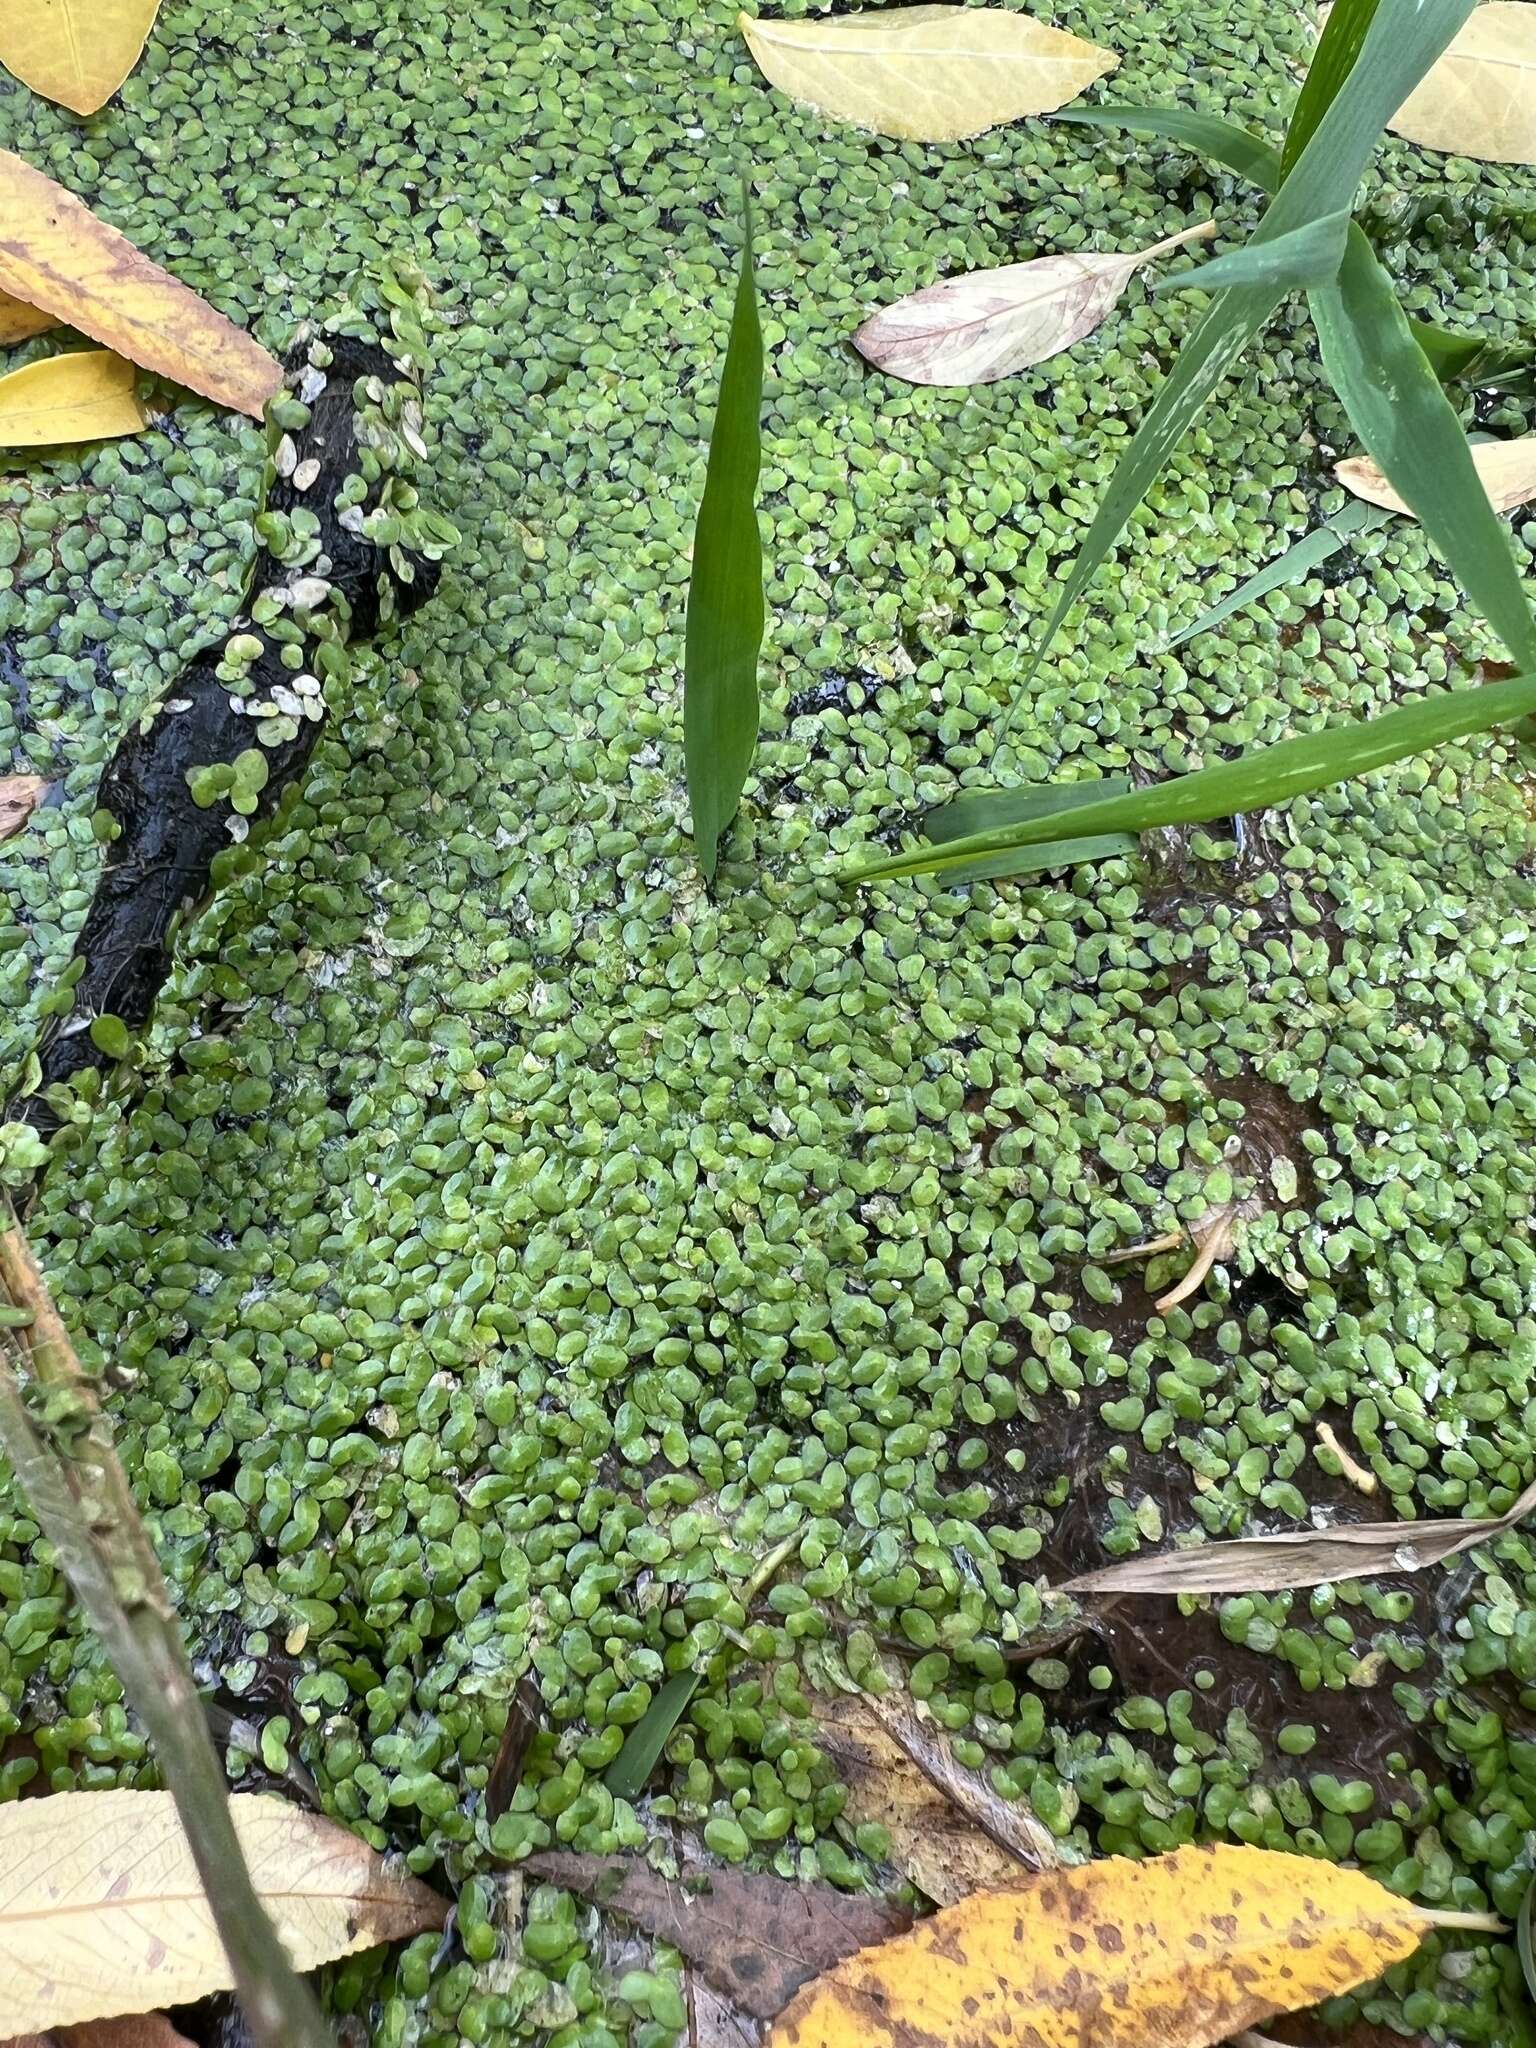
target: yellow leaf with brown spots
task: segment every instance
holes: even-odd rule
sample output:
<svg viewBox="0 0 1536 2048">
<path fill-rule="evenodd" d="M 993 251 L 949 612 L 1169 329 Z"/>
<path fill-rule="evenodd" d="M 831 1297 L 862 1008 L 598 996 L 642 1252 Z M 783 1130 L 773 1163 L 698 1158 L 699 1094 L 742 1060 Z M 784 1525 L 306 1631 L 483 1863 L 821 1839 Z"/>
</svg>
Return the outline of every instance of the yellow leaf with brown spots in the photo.
<svg viewBox="0 0 1536 2048">
<path fill-rule="evenodd" d="M 0 150 L 0 290 L 49 314 L 137 364 L 220 403 L 257 417 L 282 383 L 281 365 L 255 340 L 154 263 L 68 191 L 12 153 Z"/>
<path fill-rule="evenodd" d="M 40 94 L 83 115 L 95 112 L 113 95 L 138 62 L 159 9 L 160 0 L 6 0 L 0 11 L 0 61 L 22 82 Z"/>
<path fill-rule="evenodd" d="M 50 356 L 0 377 L 0 448 L 9 449 L 101 440 L 139 433 L 145 425 L 145 416 L 135 394 L 136 371 L 129 361 L 103 349 Z"/>
<path fill-rule="evenodd" d="M 1145 1862 L 1111 1859 L 1023 1878 L 1015 1888 L 977 1895 L 916 1925 L 909 1934 L 855 1954 L 798 1994 L 772 2028 L 771 2048 L 997 2048 L 1207 2048 L 1269 2017 L 1348 1991 L 1412 1954 L 1424 1934 L 1437 1924 L 1500 1926 L 1487 1915 L 1432 1915 L 1358 1872 L 1287 1854 L 1234 1845 L 1190 1847 Z"/>
</svg>

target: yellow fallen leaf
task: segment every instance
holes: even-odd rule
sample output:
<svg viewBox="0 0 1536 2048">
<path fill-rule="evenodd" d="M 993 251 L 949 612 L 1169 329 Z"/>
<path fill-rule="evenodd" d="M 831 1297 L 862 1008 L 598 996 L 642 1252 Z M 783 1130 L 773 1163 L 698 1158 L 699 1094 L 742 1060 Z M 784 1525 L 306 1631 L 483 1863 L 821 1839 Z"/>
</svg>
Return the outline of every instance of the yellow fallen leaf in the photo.
<svg viewBox="0 0 1536 2048">
<path fill-rule="evenodd" d="M 135 365 L 106 350 L 94 350 L 49 357 L 0 377 L 0 448 L 30 447 L 119 437 L 140 432 L 146 420 L 135 391 Z"/>
<path fill-rule="evenodd" d="M 1536 164 L 1536 7 L 1527 0 L 1489 0 L 1476 8 L 1443 55 L 1388 125 L 1395 134 L 1422 146 L 1483 161 Z"/>
<path fill-rule="evenodd" d="M 281 365 L 257 342 L 146 257 L 69 192 L 10 152 L 0 150 L 0 288 L 172 381 L 257 418 L 282 383 Z"/>
<path fill-rule="evenodd" d="M 0 346 L 9 346 L 52 328 L 58 324 L 53 316 L 6 293 L 0 291 Z"/>
<path fill-rule="evenodd" d="M 932 142 L 967 138 L 1006 121 L 1059 108 L 1118 65 L 1118 55 L 1020 13 L 998 8 L 927 4 L 790 20 L 764 20 L 742 13 L 737 22 L 763 74 L 793 98 L 824 112 L 894 137 Z"/>
<path fill-rule="evenodd" d="M 1347 1991 L 1412 1954 L 1424 1934 L 1437 1925 L 1501 1926 L 1492 1916 L 1429 1914 L 1359 1872 L 1292 1855 L 1235 1845 L 1189 1847 L 1142 1863 L 1118 1858 L 1026 1877 L 1013 1889 L 981 1894 L 917 1923 L 910 1933 L 856 1954 L 798 1993 L 771 2030 L 771 2048 L 991 2048 L 1004 2040 L 1037 2048 L 1208 2048 L 1268 2017 Z"/>
<path fill-rule="evenodd" d="M 1504 513 L 1536 497 L 1536 433 L 1507 440 L 1476 443 L 1471 450 L 1473 462 L 1495 511 Z M 1409 513 L 1411 509 L 1392 486 L 1376 463 L 1368 457 L 1353 457 L 1335 465 L 1335 477 L 1358 497 L 1396 512 Z"/>
<path fill-rule="evenodd" d="M 233 1986 L 233 1976 L 169 1792 L 117 1791 L 59 1794 L 0 1805 L 0 1951 L 6 1964 L 3 1997 L 6 2025 L 23 2030 L 44 2031 L 120 2012 L 127 2001 L 152 2009 L 184 2003 Z M 253 1884 L 299 1970 L 445 1923 L 447 1903 L 332 1821 L 267 1797 L 236 1794 L 230 1809 Z"/>
<path fill-rule="evenodd" d="M 110 98 L 138 63 L 161 0 L 7 0 L 0 18 L 0 62 L 32 90 L 83 115 L 95 112 Z"/>
</svg>

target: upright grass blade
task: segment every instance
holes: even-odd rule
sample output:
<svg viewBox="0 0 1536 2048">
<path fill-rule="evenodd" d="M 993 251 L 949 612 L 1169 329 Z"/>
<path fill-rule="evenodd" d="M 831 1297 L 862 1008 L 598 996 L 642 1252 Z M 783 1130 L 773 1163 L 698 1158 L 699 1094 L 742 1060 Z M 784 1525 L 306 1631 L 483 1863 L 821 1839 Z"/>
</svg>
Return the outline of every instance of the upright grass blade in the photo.
<svg viewBox="0 0 1536 2048">
<path fill-rule="evenodd" d="M 1078 125 L 1155 134 L 1210 159 L 1266 191 L 1275 191 L 1281 179 L 1281 155 L 1240 125 L 1188 109 L 1109 105 L 1059 111 L 1053 119 Z M 1409 326 L 1440 382 L 1466 381 L 1494 387 L 1528 374 L 1536 360 L 1536 349 L 1502 346 L 1477 335 L 1462 335 L 1410 316 Z M 1179 281 L 1195 283 L 1195 273 L 1184 272 Z"/>
<path fill-rule="evenodd" d="M 1281 156 L 1281 180 L 1289 175 L 1359 57 L 1381 0 L 1336 0 L 1310 63 L 1290 119 Z"/>
<path fill-rule="evenodd" d="M 1536 667 L 1536 625 L 1512 551 L 1509 533 L 1492 507 L 1476 471 L 1465 434 L 1362 231 L 1352 225 L 1338 282 L 1309 293 L 1309 304 L 1320 339 L 1324 367 L 1366 449 L 1410 507 L 1468 595 L 1523 667 Z"/>
<path fill-rule="evenodd" d="M 1337 274 L 1343 257 L 1350 214 L 1346 208 L 1317 218 L 1262 246 L 1249 245 L 1154 281 L 1149 288 L 1154 294 L 1193 289 L 1209 290 L 1235 286 L 1267 285 L 1285 292 L 1330 283 Z"/>
<path fill-rule="evenodd" d="M 1445 742 L 1516 720 L 1536 711 L 1536 672 L 1505 681 L 1437 692 L 1371 719 L 1353 720 L 1263 748 L 1228 763 L 1186 774 L 1153 786 L 1075 806 L 1070 814 L 1074 833 L 1142 832 L 1167 825 L 1201 823 L 1283 803 L 1327 785 L 1372 771 Z M 922 873 L 947 874 L 1007 849 L 1042 844 L 1060 829 L 1058 816 L 1045 812 L 1017 823 L 940 844 L 928 844 L 842 872 L 845 881 L 864 882 Z"/>
<path fill-rule="evenodd" d="M 1387 121 L 1446 48 L 1472 10 L 1475 0 L 1382 0 L 1367 36 L 1365 55 L 1344 80 L 1246 245 L 1260 249 L 1324 215 L 1347 208 Z M 1191 336 L 1120 461 L 1037 645 L 1023 684 L 1001 726 L 1003 731 L 1062 623 L 1172 451 L 1221 380 L 1264 326 L 1285 292 L 1267 284 L 1232 288 L 1211 306 Z"/>
<path fill-rule="evenodd" d="M 1389 515 L 1381 508 L 1353 499 L 1318 528 L 1250 577 L 1161 645 L 1167 652 L 1224 623 L 1231 616 L 1253 604 L 1273 590 L 1298 582 L 1344 546 L 1349 536 L 1385 522 Z"/>
<path fill-rule="evenodd" d="M 685 758 L 695 845 L 707 881 L 714 882 L 720 838 L 734 818 L 753 754 L 759 722 L 758 659 L 765 622 L 763 555 L 755 501 L 760 463 L 763 348 L 756 296 L 750 195 L 743 182 L 743 249 L 702 498 L 695 530 L 686 621 L 684 697 Z"/>
</svg>

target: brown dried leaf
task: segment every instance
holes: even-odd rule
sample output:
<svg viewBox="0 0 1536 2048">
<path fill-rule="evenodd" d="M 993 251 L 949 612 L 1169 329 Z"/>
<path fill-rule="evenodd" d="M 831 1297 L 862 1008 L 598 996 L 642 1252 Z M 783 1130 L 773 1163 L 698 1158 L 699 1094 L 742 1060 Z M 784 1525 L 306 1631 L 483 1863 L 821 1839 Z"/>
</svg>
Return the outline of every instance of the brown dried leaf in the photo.
<svg viewBox="0 0 1536 2048">
<path fill-rule="evenodd" d="M 0 843 L 11 837 L 24 827 L 49 785 L 46 779 L 36 776 L 20 775 L 0 778 Z"/>
<path fill-rule="evenodd" d="M 664 1878 L 640 1858 L 544 1851 L 522 1861 L 519 1870 L 574 1892 L 678 1948 L 741 2011 L 764 2020 L 779 2012 L 795 1991 L 845 1957 L 905 1931 L 913 1923 L 910 1913 L 875 1899 L 845 1895 L 827 1884 L 800 1885 L 765 1874 L 695 1868 L 675 1881 Z"/>
<path fill-rule="evenodd" d="M 8 2023 L 37 2031 L 97 2019 L 136 2001 L 155 2007 L 186 2002 L 233 1985 L 233 1975 L 169 1792 L 115 1790 L 59 1794 L 0 1807 L 0 1951 L 5 1957 L 4 2007 Z M 235 1794 L 228 1804 L 253 1882 L 300 1970 L 445 1922 L 447 1903 L 335 1823 L 269 1798 Z"/>
<path fill-rule="evenodd" d="M 1059 1590 L 1074 1593 L 1155 1593 L 1240 1592 L 1286 1590 L 1376 1575 L 1420 1570 L 1501 1535 L 1536 1508 L 1535 1481 L 1502 1517 L 1490 1519 L 1343 1524 L 1334 1528 L 1199 1545 L 1150 1558 L 1136 1559 L 1066 1581 Z"/>
<path fill-rule="evenodd" d="M 539 1688 L 531 1677 L 525 1675 L 517 1682 L 495 1760 L 487 1782 L 484 1802 L 488 1819 L 493 1822 L 507 1811 L 520 1778 L 529 1742 L 544 1725 L 543 1701 Z"/>
<path fill-rule="evenodd" d="M 132 361 L 217 402 L 257 417 L 282 383 L 281 365 L 257 342 L 155 264 L 69 192 L 13 154 L 0 149 L 0 289 L 74 327 Z"/>
<path fill-rule="evenodd" d="M 175 2029 L 163 2013 L 150 2013 L 97 2020 L 77 2025 L 55 2028 L 45 2035 L 29 2035 L 0 2044 L 0 2048 L 194 2048 L 187 2038 Z"/>
<path fill-rule="evenodd" d="M 1536 434 L 1509 439 L 1476 443 L 1469 452 L 1494 510 L 1502 513 L 1516 508 L 1536 496 Z M 1374 461 L 1361 455 L 1335 464 L 1335 476 L 1357 497 L 1400 513 L 1411 514 L 1411 510 Z M 1536 15 L 1536 5 L 1529 10 Z"/>
<path fill-rule="evenodd" d="M 1108 315 L 1135 270 L 1184 243 L 1215 234 L 1215 222 L 1203 222 L 1138 252 L 1056 254 L 950 278 L 903 297 L 873 314 L 854 334 L 854 345 L 876 367 L 916 384 L 961 388 L 992 382 L 1052 357 L 1092 333 Z"/>
<path fill-rule="evenodd" d="M 941 1733 L 917 1703 L 882 1696 L 845 1694 L 815 1697 L 812 1704 L 819 1731 L 817 1740 L 849 1788 L 844 1818 L 854 1824 L 877 1823 L 890 1835 L 892 1861 L 921 1891 L 941 1905 L 951 1905 L 979 1890 L 1016 1885 L 1025 1873 L 1055 1866 L 1062 1860 L 1056 1840 L 1022 1805 L 1001 1800 L 979 1776 L 956 1763 Z"/>
</svg>

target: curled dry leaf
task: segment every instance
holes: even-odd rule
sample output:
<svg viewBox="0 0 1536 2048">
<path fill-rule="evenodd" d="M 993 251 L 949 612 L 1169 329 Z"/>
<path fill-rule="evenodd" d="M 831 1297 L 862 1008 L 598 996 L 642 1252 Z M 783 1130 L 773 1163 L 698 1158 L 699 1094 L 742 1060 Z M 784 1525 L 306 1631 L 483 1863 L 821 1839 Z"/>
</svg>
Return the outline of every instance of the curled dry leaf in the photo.
<svg viewBox="0 0 1536 2048">
<path fill-rule="evenodd" d="M 0 62 L 32 90 L 83 115 L 94 113 L 112 96 L 137 64 L 159 9 L 160 0 L 7 0 L 0 17 Z"/>
<path fill-rule="evenodd" d="M 1074 1593 L 1154 1593 L 1241 1592 L 1287 1590 L 1387 1573 L 1415 1572 L 1505 1533 L 1536 1508 L 1536 1485 L 1534 1481 L 1503 1516 L 1488 1519 L 1344 1524 L 1325 1530 L 1306 1530 L 1228 1542 L 1203 1544 L 1145 1559 L 1139 1558 L 1067 1581 L 1059 1590 Z"/>
<path fill-rule="evenodd" d="M 1449 47 L 1389 124 L 1395 134 L 1422 146 L 1487 162 L 1536 163 L 1536 7 L 1527 0 L 1490 0 L 1476 8 Z"/>
<path fill-rule="evenodd" d="M 93 350 L 49 357 L 0 377 L 0 448 L 34 447 L 114 438 L 141 432 L 146 418 L 135 393 L 136 373 L 133 363 L 106 350 Z"/>
<path fill-rule="evenodd" d="M 980 1775 L 957 1764 L 935 1723 L 922 1718 L 920 1705 L 884 1696 L 841 1694 L 813 1698 L 819 1743 L 847 1785 L 846 1821 L 883 1825 L 891 1840 L 891 1860 L 916 1886 L 941 1905 L 953 1904 L 978 1890 L 1016 1884 L 1023 1873 L 1053 1866 L 1061 1859 L 1056 1839 L 1022 1805 L 1000 1799 Z"/>
<path fill-rule="evenodd" d="M 45 2034 L 33 2034 L 0 2044 L 0 2048 L 194 2048 L 163 2013 L 146 2013 L 96 2020 L 73 2026 L 56 2027 Z"/>
<path fill-rule="evenodd" d="M 22 775 L 0 778 L 0 843 L 19 832 L 27 822 L 49 785 L 46 779 L 36 776 Z"/>
<path fill-rule="evenodd" d="M 968 138 L 1000 123 L 1058 108 L 1119 65 L 1118 55 L 1022 14 L 1000 8 L 920 5 L 790 20 L 761 20 L 742 12 L 737 22 L 766 78 L 803 104 L 890 136 L 930 142 Z"/>
<path fill-rule="evenodd" d="M 742 2012 L 763 2020 L 777 2015 L 798 1989 L 842 1959 L 909 1929 L 913 1915 L 881 1900 L 846 1895 L 827 1884 L 799 1884 L 763 1873 L 685 1867 L 678 1879 L 666 1879 L 641 1858 L 557 1851 L 533 1854 L 518 1869 L 573 1892 L 675 1947 Z"/>
<path fill-rule="evenodd" d="M 1057 254 L 951 278 L 908 295 L 872 315 L 854 334 L 855 347 L 875 366 L 915 384 L 967 386 L 995 381 L 1056 354 L 1092 333 L 1104 321 L 1136 268 L 1186 243 L 1215 234 L 1215 222 L 1203 222 L 1137 253 Z"/>
<path fill-rule="evenodd" d="M 1041 2048 L 1209 2047 L 1269 2016 L 1345 1992 L 1412 1954 L 1425 1933 L 1439 1924 L 1501 1926 L 1486 1916 L 1427 1913 L 1357 1871 L 1273 1851 L 1224 1844 L 1181 1849 L 1140 1863 L 1118 1857 L 1027 1878 L 1014 1890 L 980 1894 L 918 1923 L 909 1934 L 850 1958 L 797 1996 L 770 2033 L 772 2048 L 884 2048 L 921 2041 L 945 2048 L 986 2048 L 1005 2039 Z"/>
<path fill-rule="evenodd" d="M 0 1949 L 6 1958 L 5 2017 L 11 2026 L 43 2031 L 121 2012 L 127 1988 L 146 2008 L 180 2004 L 232 1986 L 233 1976 L 170 1793 L 119 1790 L 55 1795 L 0 1807 Z M 253 1882 L 299 1970 L 445 1923 L 448 1905 L 424 1884 L 393 1868 L 356 1836 L 324 1818 L 262 1796 L 232 1795 L 229 1808 Z"/>
<path fill-rule="evenodd" d="M 1471 448 L 1473 463 L 1496 512 L 1510 511 L 1536 496 L 1536 433 L 1507 440 L 1479 442 Z M 1335 477 L 1357 497 L 1392 511 L 1411 514 L 1411 509 L 1375 462 L 1364 456 L 1346 459 L 1335 466 Z"/>
<path fill-rule="evenodd" d="M 282 370 L 276 359 L 239 328 L 156 265 L 70 193 L 10 152 L 0 150 L 0 289 L 52 315 L 136 363 L 217 402 L 257 417 L 282 384 Z"/>
<path fill-rule="evenodd" d="M 58 323 L 52 315 L 4 292 L 0 292 L 0 346 L 8 347 L 55 327 Z"/>
</svg>

